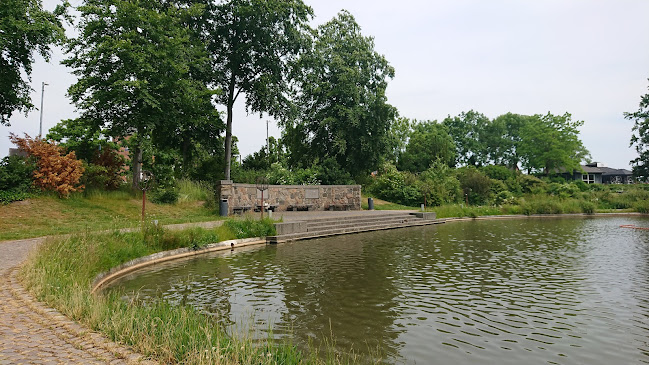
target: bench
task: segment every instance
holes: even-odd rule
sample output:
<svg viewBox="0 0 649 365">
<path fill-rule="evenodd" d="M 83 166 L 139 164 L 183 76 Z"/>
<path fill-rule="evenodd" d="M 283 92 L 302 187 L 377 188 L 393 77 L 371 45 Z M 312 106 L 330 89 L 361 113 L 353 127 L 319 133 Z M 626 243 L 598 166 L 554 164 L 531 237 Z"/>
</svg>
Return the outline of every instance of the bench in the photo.
<svg viewBox="0 0 649 365">
<path fill-rule="evenodd" d="M 325 210 L 334 211 L 340 211 L 344 210 L 347 211 L 351 209 L 353 205 L 349 203 L 341 203 L 339 204 L 330 204 L 325 206 Z"/>
<path fill-rule="evenodd" d="M 287 211 L 309 211 L 313 208 L 313 204 L 300 204 L 298 205 L 288 205 L 287 207 Z"/>
<path fill-rule="evenodd" d="M 271 211 L 275 212 L 277 209 L 277 205 L 266 205 L 264 209 L 264 211 Z M 256 212 L 260 212 L 261 210 L 261 204 L 260 206 L 259 204 L 255 206 L 254 211 Z"/>
<path fill-rule="evenodd" d="M 250 206 L 237 206 L 232 208 L 233 212 L 233 214 L 241 214 L 252 209 L 252 207 Z"/>
</svg>

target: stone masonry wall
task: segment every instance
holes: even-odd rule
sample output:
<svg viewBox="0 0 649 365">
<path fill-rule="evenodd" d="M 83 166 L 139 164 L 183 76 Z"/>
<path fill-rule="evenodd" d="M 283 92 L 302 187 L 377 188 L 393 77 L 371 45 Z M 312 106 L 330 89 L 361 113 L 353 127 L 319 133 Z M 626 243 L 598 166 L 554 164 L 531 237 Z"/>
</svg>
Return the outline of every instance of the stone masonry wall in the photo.
<svg viewBox="0 0 649 365">
<path fill-rule="evenodd" d="M 276 211 L 297 210 L 361 210 L 361 185 L 269 185 L 268 189 L 264 190 L 264 203 L 274 206 Z M 261 190 L 257 189 L 256 184 L 241 184 L 228 181 L 220 181 L 220 198 L 228 200 L 228 214 L 232 214 L 236 210 L 252 210 L 260 204 L 261 198 Z"/>
</svg>

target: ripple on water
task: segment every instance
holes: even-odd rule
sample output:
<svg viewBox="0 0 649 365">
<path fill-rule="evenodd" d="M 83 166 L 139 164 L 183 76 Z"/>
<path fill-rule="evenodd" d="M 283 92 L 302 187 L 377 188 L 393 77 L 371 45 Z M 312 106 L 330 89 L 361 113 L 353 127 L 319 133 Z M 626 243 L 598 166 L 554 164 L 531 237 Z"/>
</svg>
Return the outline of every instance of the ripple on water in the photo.
<svg viewBox="0 0 649 365">
<path fill-rule="evenodd" d="M 161 298 L 175 304 L 188 304 L 219 317 L 224 324 L 251 324 L 263 339 L 271 324 L 274 337 L 292 337 L 301 347 L 310 342 L 316 346 L 334 340 L 340 351 L 352 349 L 369 360 L 379 349 L 388 363 L 511 363 L 604 364 L 649 362 L 649 232 L 618 229 L 621 224 L 649 225 L 649 220 L 638 218 L 608 218 L 604 219 L 556 219 L 462 222 L 438 226 L 362 234 L 301 242 L 175 262 L 131 275 L 117 286 L 144 302 Z"/>
</svg>

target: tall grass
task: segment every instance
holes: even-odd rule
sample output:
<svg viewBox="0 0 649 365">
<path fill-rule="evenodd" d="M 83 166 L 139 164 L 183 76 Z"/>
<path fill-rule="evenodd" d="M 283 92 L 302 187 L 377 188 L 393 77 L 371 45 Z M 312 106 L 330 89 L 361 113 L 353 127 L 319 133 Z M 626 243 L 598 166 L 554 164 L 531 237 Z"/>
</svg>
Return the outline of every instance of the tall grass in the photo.
<svg viewBox="0 0 649 365">
<path fill-rule="evenodd" d="M 213 189 L 209 185 L 208 183 L 199 181 L 193 181 L 186 179 L 178 180 L 176 184 L 179 192 L 179 197 L 178 202 L 182 203 L 186 202 L 207 201 L 213 193 Z"/>
<path fill-rule="evenodd" d="M 183 231 L 168 231 L 154 227 L 147 227 L 143 232 L 131 233 L 116 232 L 79 234 L 65 238 L 49 238 L 28 261 L 21 274 L 27 287 L 39 299 L 58 309 L 69 317 L 103 333 L 112 340 L 132 346 L 137 351 L 149 357 L 165 363 L 202 364 L 263 364 L 338 363 L 347 362 L 344 355 L 330 355 L 325 362 L 319 359 L 316 352 L 306 355 L 290 344 L 268 341 L 260 343 L 249 337 L 236 338 L 229 336 L 216 318 L 202 314 L 190 307 L 173 305 L 160 301 L 142 306 L 134 302 L 124 302 L 118 292 L 103 296 L 90 294 L 91 282 L 97 274 L 135 258 L 174 248 L 200 246 L 211 241 L 227 239 L 249 233 L 257 233 L 271 222 L 266 220 L 261 222 L 242 221 L 208 230 L 199 228 Z M 245 227 L 236 232 L 229 227 Z"/>
</svg>

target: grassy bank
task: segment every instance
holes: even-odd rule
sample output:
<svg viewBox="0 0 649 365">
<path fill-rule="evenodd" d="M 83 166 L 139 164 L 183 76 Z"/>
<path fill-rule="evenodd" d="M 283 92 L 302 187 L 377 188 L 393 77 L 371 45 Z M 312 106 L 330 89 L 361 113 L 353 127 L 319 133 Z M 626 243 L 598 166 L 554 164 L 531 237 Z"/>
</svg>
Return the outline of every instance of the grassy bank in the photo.
<svg viewBox="0 0 649 365">
<path fill-rule="evenodd" d="M 104 296 L 94 296 L 90 294 L 90 284 L 97 274 L 132 259 L 161 251 L 182 247 L 199 247 L 215 241 L 274 233 L 271 221 L 228 221 L 222 226 L 212 230 L 196 229 L 181 231 L 166 231 L 152 227 L 147 228 L 146 232 L 126 233 L 113 232 L 80 234 L 65 238 L 49 238 L 21 271 L 21 275 L 28 289 L 39 299 L 58 309 L 71 318 L 107 335 L 110 339 L 132 346 L 136 351 L 164 363 L 205 364 L 282 364 L 315 363 L 321 362 L 313 357 L 307 357 L 289 344 L 268 342 L 260 344 L 249 339 L 230 338 L 215 318 L 201 314 L 189 307 L 174 306 L 161 302 L 145 306 L 125 302 L 116 294 Z M 334 357 L 330 363 L 340 362 Z"/>
<path fill-rule="evenodd" d="M 52 195 L 45 195 L 7 205 L 0 206 L 0 240 L 18 239 L 50 235 L 131 227 L 140 226 L 142 199 L 140 195 L 125 191 L 102 192 L 98 191 L 84 193 L 74 194 L 68 199 L 61 199 Z M 214 210 L 206 208 L 200 199 L 200 195 L 181 194 L 179 202 L 172 205 L 147 203 L 146 209 L 147 215 L 147 220 L 157 220 L 163 224 L 209 221 L 220 219 Z"/>
<path fill-rule="evenodd" d="M 588 214 L 597 213 L 632 212 L 649 213 L 649 191 L 643 186 L 598 186 L 595 188 L 584 192 L 576 191 L 569 195 L 545 193 L 537 194 L 524 194 L 517 197 L 511 196 L 504 199 L 499 204 L 469 205 L 457 203 L 430 207 L 426 207 L 426 211 L 435 211 L 439 218 L 458 217 L 471 217 L 497 215 L 506 215 L 521 214 L 525 215 L 540 214 L 570 214 L 581 213 Z M 407 206 L 388 202 L 374 197 L 375 210 L 420 210 L 419 206 Z M 363 208 L 367 209 L 367 196 L 363 196 Z"/>
</svg>

